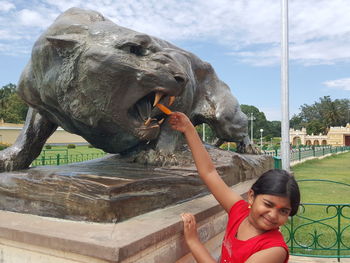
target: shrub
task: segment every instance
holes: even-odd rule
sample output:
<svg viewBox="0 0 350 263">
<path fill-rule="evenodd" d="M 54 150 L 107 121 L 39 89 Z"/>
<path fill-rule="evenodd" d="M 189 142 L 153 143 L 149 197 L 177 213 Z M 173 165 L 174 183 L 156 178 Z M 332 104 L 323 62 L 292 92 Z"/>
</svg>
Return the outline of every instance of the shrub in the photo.
<svg viewBox="0 0 350 263">
<path fill-rule="evenodd" d="M 76 145 L 74 144 L 68 144 L 67 147 L 68 149 L 72 149 L 76 148 Z"/>
<path fill-rule="evenodd" d="M 88 146 L 88 148 L 94 148 L 94 145 L 93 147 L 90 143 Z"/>
<path fill-rule="evenodd" d="M 230 142 L 230 146 L 229 147 L 228 142 L 223 143 L 220 147 L 221 149 L 226 150 L 230 149 L 231 151 L 235 151 L 237 150 L 237 146 L 236 143 L 232 142 Z"/>
<path fill-rule="evenodd" d="M 52 146 L 50 145 L 45 145 L 45 149 L 52 149 Z"/>
<path fill-rule="evenodd" d="M 6 148 L 10 146 L 8 144 L 0 143 L 0 150 L 6 149 Z"/>
</svg>

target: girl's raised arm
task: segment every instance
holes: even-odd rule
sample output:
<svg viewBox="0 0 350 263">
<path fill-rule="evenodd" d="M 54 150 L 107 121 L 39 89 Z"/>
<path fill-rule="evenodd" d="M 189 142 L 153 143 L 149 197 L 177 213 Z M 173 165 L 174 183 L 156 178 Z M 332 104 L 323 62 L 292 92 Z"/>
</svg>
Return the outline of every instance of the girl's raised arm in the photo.
<svg viewBox="0 0 350 263">
<path fill-rule="evenodd" d="M 219 175 L 207 151 L 201 141 L 195 128 L 191 122 L 185 114 L 179 112 L 175 112 L 170 115 L 169 122 L 174 130 L 182 132 L 185 136 L 188 144 L 191 150 L 194 161 L 198 171 L 199 175 L 214 196 L 224 209 L 229 212 L 233 204 L 242 199 L 240 195 L 231 190 L 222 179 Z"/>
</svg>

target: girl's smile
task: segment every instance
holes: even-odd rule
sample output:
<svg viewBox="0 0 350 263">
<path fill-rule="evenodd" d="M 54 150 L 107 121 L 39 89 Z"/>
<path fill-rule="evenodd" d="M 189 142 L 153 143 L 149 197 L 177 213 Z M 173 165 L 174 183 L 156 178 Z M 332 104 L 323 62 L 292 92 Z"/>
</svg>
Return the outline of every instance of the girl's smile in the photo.
<svg viewBox="0 0 350 263">
<path fill-rule="evenodd" d="M 265 216 L 263 216 L 261 217 L 265 220 L 265 224 L 269 226 L 273 227 L 277 225 L 278 227 L 277 222 L 274 222 L 269 219 Z"/>
</svg>

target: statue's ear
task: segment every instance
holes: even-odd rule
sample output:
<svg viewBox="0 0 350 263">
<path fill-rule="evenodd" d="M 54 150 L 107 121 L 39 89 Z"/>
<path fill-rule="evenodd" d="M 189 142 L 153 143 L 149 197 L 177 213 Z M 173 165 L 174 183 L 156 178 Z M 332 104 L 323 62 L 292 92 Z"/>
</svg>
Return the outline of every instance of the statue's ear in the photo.
<svg viewBox="0 0 350 263">
<path fill-rule="evenodd" d="M 79 40 L 71 34 L 66 34 L 68 35 L 49 36 L 46 37 L 46 38 L 51 44 L 53 46 L 58 50 L 60 54 L 68 54 L 72 52 L 73 52 L 74 48 L 80 44 Z"/>
</svg>

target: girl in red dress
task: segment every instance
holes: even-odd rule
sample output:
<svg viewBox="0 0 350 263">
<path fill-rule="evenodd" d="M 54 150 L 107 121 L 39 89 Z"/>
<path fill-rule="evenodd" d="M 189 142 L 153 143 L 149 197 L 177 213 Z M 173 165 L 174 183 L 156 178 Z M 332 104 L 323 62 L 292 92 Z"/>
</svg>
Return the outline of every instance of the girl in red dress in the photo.
<svg viewBox="0 0 350 263">
<path fill-rule="evenodd" d="M 175 112 L 170 115 L 169 122 L 173 129 L 182 132 L 185 136 L 192 153 L 199 175 L 211 192 L 228 214 L 228 222 L 224 239 L 222 245 L 222 252 L 220 262 L 241 263 L 284 263 L 288 262 L 289 255 L 288 248 L 278 228 L 287 222 L 289 216 L 296 215 L 300 201 L 300 194 L 298 186 L 293 176 L 283 170 L 275 169 L 268 171 L 261 175 L 248 192 L 248 202 L 244 201 L 240 195 L 236 193 L 222 180 L 214 166 L 210 157 L 203 145 L 194 127 L 191 122 L 185 114 L 179 112 Z M 198 237 L 195 218 L 192 214 L 186 213 L 181 216 L 184 222 L 184 233 L 186 242 L 197 262 L 203 262 L 208 263 L 216 261 L 201 242 Z"/>
</svg>

